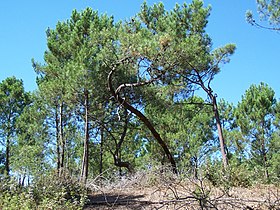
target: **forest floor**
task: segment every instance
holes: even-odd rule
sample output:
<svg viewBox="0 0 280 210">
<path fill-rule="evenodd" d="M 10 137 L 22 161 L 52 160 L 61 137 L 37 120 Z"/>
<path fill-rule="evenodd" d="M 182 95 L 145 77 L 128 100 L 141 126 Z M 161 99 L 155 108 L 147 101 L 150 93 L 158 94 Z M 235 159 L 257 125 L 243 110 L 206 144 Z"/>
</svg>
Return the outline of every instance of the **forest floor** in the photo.
<svg viewBox="0 0 280 210">
<path fill-rule="evenodd" d="M 109 184 L 97 184 L 93 181 L 89 185 L 92 191 L 89 195 L 87 204 L 84 210 L 99 209 L 107 209 L 126 210 L 130 209 L 137 210 L 160 209 L 172 209 L 181 210 L 188 209 L 244 209 L 253 210 L 271 209 L 280 210 L 280 188 L 270 185 L 257 185 L 253 187 L 215 187 L 204 180 L 188 180 L 175 178 L 169 175 L 149 176 L 151 175 L 138 175 L 132 178 L 124 178 Z"/>
</svg>

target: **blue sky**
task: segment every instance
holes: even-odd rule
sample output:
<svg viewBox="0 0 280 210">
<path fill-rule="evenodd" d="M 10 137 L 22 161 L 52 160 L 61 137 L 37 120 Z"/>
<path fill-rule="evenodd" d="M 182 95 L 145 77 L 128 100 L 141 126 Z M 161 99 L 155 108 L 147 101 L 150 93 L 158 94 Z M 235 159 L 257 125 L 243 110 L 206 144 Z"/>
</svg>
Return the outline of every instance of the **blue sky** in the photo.
<svg viewBox="0 0 280 210">
<path fill-rule="evenodd" d="M 1 1 L 0 6 L 0 81 L 9 76 L 15 76 L 18 78 L 23 79 L 26 90 L 31 91 L 37 89 L 35 81 L 36 77 L 31 64 L 32 57 L 37 61 L 43 62 L 43 56 L 46 49 L 46 39 L 45 32 L 48 27 L 54 28 L 58 21 L 63 21 L 69 18 L 73 9 L 82 10 L 89 6 L 101 13 L 106 13 L 109 15 L 114 15 L 116 20 L 123 19 L 127 19 L 139 11 L 142 0 L 69 0 L 65 1 L 49 0 L 28 0 L 24 1 L 20 0 L 11 0 L 7 1 Z M 205 5 L 212 4 L 212 10 L 207 30 L 213 41 L 214 48 L 222 46 L 228 43 L 235 43 L 237 47 L 236 53 L 232 57 L 230 63 L 222 66 L 221 72 L 217 75 L 212 83 L 213 90 L 217 93 L 218 97 L 236 104 L 251 84 L 258 84 L 262 81 L 266 83 L 276 91 L 276 98 L 280 97 L 279 73 L 280 61 L 279 55 L 280 49 L 279 41 L 280 37 L 279 33 L 258 29 L 251 26 L 245 21 L 245 12 L 249 9 L 255 11 L 256 7 L 255 0 L 226 0 L 222 1 L 212 0 L 205 0 Z M 176 2 L 180 4 L 186 1 L 180 1 L 164 0 L 162 1 L 168 10 L 174 7 Z M 152 4 L 160 1 L 147 0 L 148 4 Z"/>
</svg>

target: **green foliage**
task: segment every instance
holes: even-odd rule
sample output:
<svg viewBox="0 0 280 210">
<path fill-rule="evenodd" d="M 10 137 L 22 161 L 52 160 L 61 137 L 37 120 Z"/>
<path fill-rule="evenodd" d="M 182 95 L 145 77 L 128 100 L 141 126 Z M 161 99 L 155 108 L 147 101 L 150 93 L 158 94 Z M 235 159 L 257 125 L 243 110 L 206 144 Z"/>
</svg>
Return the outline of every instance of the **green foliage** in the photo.
<svg viewBox="0 0 280 210">
<path fill-rule="evenodd" d="M 219 111 L 221 119 L 221 125 L 223 129 L 224 139 L 225 137 L 227 151 L 227 155 L 229 160 L 232 158 L 237 158 L 244 159 L 246 156 L 246 146 L 248 143 L 241 133 L 240 129 L 237 124 L 236 119 L 235 113 L 236 111 L 236 107 L 232 104 L 230 104 L 223 99 L 222 98 L 219 102 L 218 107 L 219 105 Z"/>
<path fill-rule="evenodd" d="M 11 148 L 15 143 L 14 139 L 16 135 L 16 123 L 19 117 L 23 111 L 25 106 L 30 104 L 29 93 L 24 92 L 23 81 L 15 78 L 16 77 L 8 77 L 0 83 L 0 136 L 1 134 L 0 142 L 5 148 L 5 173 L 9 176 L 10 168 L 10 164 Z"/>
<path fill-rule="evenodd" d="M 25 187 L 18 185 L 15 180 L 9 179 L 0 179 L 1 186 L 0 191 L 0 208 L 9 210 L 26 209 L 71 209 L 75 210 L 78 209 L 82 209 L 86 201 L 86 195 L 87 191 L 79 182 L 71 177 L 66 175 L 63 177 L 58 177 L 57 174 L 52 174 L 48 175 L 43 175 L 37 178 L 33 181 L 32 185 Z"/>
<path fill-rule="evenodd" d="M 11 179 L 7 177 L 1 177 L 0 182 L 0 208 L 4 210 L 13 210 L 22 209 L 26 210 L 31 209 L 35 209 L 35 204 L 34 202 L 28 193 L 27 190 L 19 186 L 17 182 L 13 179 Z"/>
<path fill-rule="evenodd" d="M 268 180 L 269 173 L 268 175 L 269 155 L 271 148 L 269 147 L 274 129 L 272 125 L 273 121 L 273 115 L 275 107 L 276 101 L 273 90 L 266 84 L 262 83 L 259 85 L 251 85 L 242 98 L 242 101 L 238 103 L 235 115 L 237 119 L 237 124 L 239 125 L 243 135 L 250 141 L 250 157 L 253 164 L 258 166 L 262 166 L 265 176 Z"/>
<path fill-rule="evenodd" d="M 78 180 L 66 174 L 61 177 L 54 173 L 49 175 L 43 175 L 38 177 L 34 180 L 34 184 L 31 186 L 32 196 L 38 205 L 44 208 L 62 208 L 66 207 L 70 209 L 75 209 L 82 208 L 86 201 L 86 191 L 84 187 L 80 184 Z"/>
<path fill-rule="evenodd" d="M 258 27 L 259 27 L 272 30 L 276 30 L 276 31 L 280 30 L 280 26 L 279 28 L 280 22 L 280 1 L 278 0 L 257 0 L 257 8 L 259 17 L 261 21 L 265 21 L 270 25 L 273 27 L 269 27 L 258 24 L 254 18 L 253 13 L 253 12 L 249 10 L 249 11 L 246 12 L 246 19 L 249 23 Z"/>
<path fill-rule="evenodd" d="M 211 106 L 205 105 L 202 98 L 194 97 L 187 100 L 182 100 L 176 103 L 172 104 L 172 101 L 161 99 L 161 103 L 147 105 L 145 110 L 148 117 L 154 119 L 155 126 L 159 131 L 162 136 L 166 139 L 169 145 L 172 149 L 172 151 L 176 158 L 179 168 L 183 171 L 192 171 L 196 177 L 196 174 L 199 166 L 204 160 L 208 152 L 212 150 L 211 146 L 213 139 L 213 117 L 211 111 Z M 156 153 L 158 148 L 155 146 L 150 149 L 156 149 L 148 152 Z M 152 140 L 149 144 L 153 144 Z"/>
<path fill-rule="evenodd" d="M 223 171 L 219 169 L 221 164 L 220 162 L 214 162 L 210 164 L 204 165 L 202 167 L 202 175 L 206 177 L 206 178 L 212 185 L 220 188 L 225 192 L 227 193 L 230 188 L 235 187 L 249 187 L 253 185 L 253 184 L 257 184 L 255 174 L 255 172 L 251 170 L 249 165 L 247 162 L 239 163 L 241 162 L 237 159 L 232 158 L 229 163 L 229 166 L 226 171 Z"/>
<path fill-rule="evenodd" d="M 258 6 L 258 10 L 262 19 L 268 20 L 271 24 L 275 25 L 280 23 L 280 1 L 278 0 L 271 0 L 267 1 L 261 0 L 257 0 Z"/>
<path fill-rule="evenodd" d="M 6 193 L 2 195 L 0 195 L 0 200 L 1 198 L 0 205 L 1 209 L 6 210 L 16 210 L 21 209 L 25 210 L 36 209 L 31 199 L 30 201 L 29 195 L 28 193 L 22 192 L 15 192 L 14 194 L 8 193 Z"/>
<path fill-rule="evenodd" d="M 274 183 L 279 183 L 280 179 L 280 164 L 279 166 L 280 158 L 280 137 L 279 128 L 273 133 L 271 141 L 269 143 L 270 153 L 268 154 L 269 164 L 269 170 L 271 175 L 270 178 L 273 184 Z M 279 102 L 278 103 L 279 105 Z"/>
<path fill-rule="evenodd" d="M 254 185 L 252 184 L 256 184 L 255 173 L 250 168 L 250 166 L 248 162 L 239 162 L 241 161 L 235 158 L 232 158 L 231 163 L 230 161 L 230 166 L 228 170 L 229 176 L 229 183 L 231 186 L 238 187 L 248 187 Z"/>
<path fill-rule="evenodd" d="M 46 163 L 45 156 L 46 153 L 45 148 L 49 141 L 48 136 L 48 127 L 45 122 L 47 110 L 45 108 L 42 100 L 39 96 L 34 93 L 30 98 L 33 101 L 29 105 L 25 107 L 23 111 L 17 120 L 16 124 L 17 136 L 17 143 L 13 146 L 12 151 L 13 155 L 11 158 L 11 165 L 13 172 L 20 176 L 33 177 L 46 170 L 50 165 Z"/>
<path fill-rule="evenodd" d="M 17 118 L 19 117 L 23 110 L 25 105 L 29 103 L 28 95 L 29 94 L 24 92 L 23 81 L 15 78 L 16 77 L 10 77 L 3 80 L 0 84 L 0 130 L 2 134 L 3 135 L 12 137 L 12 135 L 15 135 L 15 126 Z M 3 141 L 2 144 L 4 144 Z"/>
</svg>

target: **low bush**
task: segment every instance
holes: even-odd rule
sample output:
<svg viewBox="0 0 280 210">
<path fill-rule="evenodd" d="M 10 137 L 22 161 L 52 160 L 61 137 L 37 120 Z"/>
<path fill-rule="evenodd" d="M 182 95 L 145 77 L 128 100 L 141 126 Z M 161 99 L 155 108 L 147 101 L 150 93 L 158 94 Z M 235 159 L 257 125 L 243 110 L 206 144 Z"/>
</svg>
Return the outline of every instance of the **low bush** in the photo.
<svg viewBox="0 0 280 210">
<path fill-rule="evenodd" d="M 44 175 L 35 179 L 30 186 L 23 187 L 18 185 L 15 180 L 9 179 L 4 179 L 0 180 L 1 184 L 0 193 L 0 209 L 4 210 L 33 209 L 82 209 L 85 204 L 87 196 L 87 192 L 84 186 L 80 184 L 77 180 L 68 175 L 64 175 L 60 177 L 57 176 L 57 174 L 53 173 L 54 174 Z"/>
</svg>

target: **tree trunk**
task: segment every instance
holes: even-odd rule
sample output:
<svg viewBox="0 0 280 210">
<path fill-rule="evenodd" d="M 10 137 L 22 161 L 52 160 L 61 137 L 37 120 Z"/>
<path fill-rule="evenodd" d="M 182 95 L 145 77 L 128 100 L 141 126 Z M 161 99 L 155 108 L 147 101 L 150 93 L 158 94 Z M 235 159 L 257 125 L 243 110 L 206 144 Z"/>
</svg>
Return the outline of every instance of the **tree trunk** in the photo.
<svg viewBox="0 0 280 210">
<path fill-rule="evenodd" d="M 84 134 L 85 132 L 84 147 L 83 158 L 81 174 L 81 180 L 84 182 L 86 182 L 88 175 L 88 168 L 89 162 L 88 164 L 89 158 L 89 128 L 88 113 L 89 105 L 88 101 L 89 95 L 88 97 L 88 92 L 86 89 L 84 92 L 85 102 L 84 100 L 85 112 L 85 121 Z"/>
<path fill-rule="evenodd" d="M 218 108 L 216 100 L 216 95 L 213 95 L 213 92 L 211 88 L 210 87 L 210 83 L 213 78 L 214 77 L 210 77 L 208 83 L 208 87 L 205 86 L 203 79 L 199 72 L 194 67 L 194 70 L 196 73 L 198 81 L 188 80 L 192 83 L 199 85 L 207 94 L 210 98 L 212 102 L 214 115 L 215 117 L 219 140 L 220 144 L 220 148 L 222 156 L 223 164 L 224 169 L 226 169 L 228 165 L 228 160 L 226 152 L 226 146 L 225 141 L 223 135 L 221 123 L 219 115 Z"/>
<path fill-rule="evenodd" d="M 267 159 L 265 145 L 265 140 L 263 135 L 261 142 L 262 140 L 261 145 L 261 150 L 263 162 L 264 172 L 265 179 L 267 180 L 269 179 L 269 175 L 267 167 Z"/>
<path fill-rule="evenodd" d="M 169 150 L 167 145 L 163 140 L 160 135 L 155 129 L 153 125 L 151 123 L 146 116 L 143 115 L 140 111 L 136 109 L 128 103 L 123 99 L 121 99 L 121 104 L 123 104 L 123 106 L 137 116 L 145 125 L 151 132 L 154 137 L 160 145 L 164 151 L 171 165 L 174 172 L 175 173 L 177 173 L 176 163 L 172 155 Z"/>
<path fill-rule="evenodd" d="M 25 182 L 26 176 L 27 175 L 23 175 L 23 177 L 21 183 L 20 183 L 23 188 Z"/>
<path fill-rule="evenodd" d="M 198 159 L 195 155 L 193 158 L 194 175 L 194 178 L 198 179 Z"/>
<path fill-rule="evenodd" d="M 213 110 L 215 115 L 216 125 L 217 126 L 219 139 L 221 152 L 222 156 L 224 170 L 225 169 L 228 167 L 228 161 L 226 151 L 226 147 L 223 135 L 221 123 L 220 121 L 218 109 L 216 100 L 216 96 L 215 96 L 211 93 L 210 97 L 211 97 L 213 105 Z"/>
<path fill-rule="evenodd" d="M 117 93 L 115 91 L 112 84 L 112 75 L 114 71 L 113 70 L 109 73 L 108 78 L 108 88 L 111 93 L 113 96 L 124 108 L 128 110 L 137 116 L 145 125 L 151 132 L 154 137 L 160 145 L 164 151 L 172 167 L 174 173 L 177 173 L 176 163 L 166 144 L 163 140 L 160 135 L 155 129 L 154 127 L 146 116 L 142 114 L 139 110 L 136 109 L 132 106 L 123 98 Z"/>
<path fill-rule="evenodd" d="M 63 102 L 61 102 L 59 106 L 59 136 L 61 148 L 61 153 L 60 166 L 59 171 L 60 169 L 60 175 L 62 175 L 64 168 L 65 152 L 65 146 L 64 135 L 63 114 Z"/>
<path fill-rule="evenodd" d="M 60 145 L 59 130 L 59 123 L 58 110 L 57 110 L 58 108 L 56 107 L 55 115 L 55 119 L 56 135 L 56 143 L 57 159 L 57 172 L 59 176 L 60 174 L 60 157 L 61 159 L 60 154 Z"/>
<path fill-rule="evenodd" d="M 7 176 L 9 176 L 10 170 L 10 134 L 7 135 L 6 144 L 6 155 L 5 159 L 6 157 L 5 164 L 5 172 Z"/>
<path fill-rule="evenodd" d="M 99 169 L 99 173 L 102 174 L 103 172 L 103 151 L 104 135 L 104 129 L 102 126 L 100 129 L 100 160 Z"/>
<path fill-rule="evenodd" d="M 127 169 L 131 174 L 133 170 L 131 164 L 127 161 L 121 161 L 121 158 L 117 157 L 114 156 L 114 162 L 115 166 L 119 167 L 119 175 L 121 176 L 122 171 L 121 168 L 123 168 L 123 167 Z"/>
</svg>

